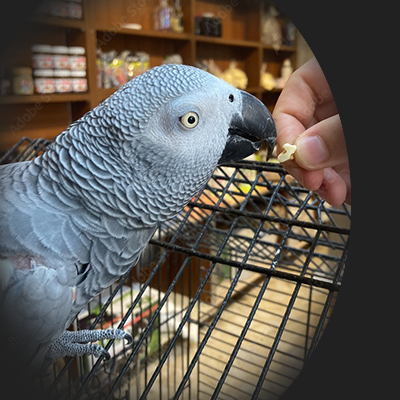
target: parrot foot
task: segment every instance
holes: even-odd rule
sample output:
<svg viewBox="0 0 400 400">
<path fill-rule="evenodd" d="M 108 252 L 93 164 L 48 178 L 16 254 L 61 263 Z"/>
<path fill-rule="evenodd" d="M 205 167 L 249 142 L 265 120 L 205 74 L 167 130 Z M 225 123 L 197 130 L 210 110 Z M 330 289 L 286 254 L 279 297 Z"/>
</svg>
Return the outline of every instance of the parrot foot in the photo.
<svg viewBox="0 0 400 400">
<path fill-rule="evenodd" d="M 66 331 L 57 339 L 51 344 L 46 354 L 45 358 L 41 367 L 39 375 L 44 375 L 50 365 L 54 363 L 58 358 L 68 356 L 72 357 L 87 354 L 97 357 L 103 356 L 108 360 L 110 359 L 110 355 L 104 348 L 97 344 L 91 342 L 108 339 L 125 339 L 129 344 L 133 343 L 133 339 L 131 335 L 120 329 L 109 329 L 105 330 L 92 330 L 70 331 Z"/>
</svg>

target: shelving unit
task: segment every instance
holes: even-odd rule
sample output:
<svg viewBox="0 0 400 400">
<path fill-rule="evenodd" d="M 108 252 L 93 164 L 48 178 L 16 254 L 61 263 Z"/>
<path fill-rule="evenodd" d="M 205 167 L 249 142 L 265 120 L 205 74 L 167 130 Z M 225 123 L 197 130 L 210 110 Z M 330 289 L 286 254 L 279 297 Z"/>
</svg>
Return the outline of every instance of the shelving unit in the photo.
<svg viewBox="0 0 400 400">
<path fill-rule="evenodd" d="M 266 91 L 259 86 L 261 65 L 267 61 L 267 70 L 278 78 L 284 58 L 290 58 L 296 68 L 296 47 L 283 46 L 277 51 L 271 46 L 263 44 L 261 40 L 263 15 L 266 8 L 270 3 L 266 0 L 181 0 L 184 17 L 184 33 L 153 31 L 153 12 L 159 0 L 151 0 L 140 2 L 131 2 L 127 0 L 83 0 L 83 20 L 37 15 L 32 15 L 26 23 L 24 43 L 18 43 L 6 51 L 0 63 L 2 68 L 10 68 L 31 65 L 31 46 L 40 42 L 52 45 L 84 46 L 86 50 L 87 64 L 88 92 L 75 94 L 33 95 L 29 96 L 17 95 L 0 97 L 0 151 L 7 150 L 22 137 L 26 136 L 32 138 L 44 137 L 50 140 L 67 126 L 100 103 L 117 89 L 98 89 L 96 78 L 96 51 L 99 47 L 104 51 L 113 50 L 120 51 L 128 49 L 134 51 L 145 51 L 150 54 L 150 67 L 160 65 L 165 57 L 173 53 L 180 53 L 185 64 L 194 65 L 199 61 L 212 58 L 220 69 L 225 71 L 231 60 L 237 61 L 239 67 L 245 71 L 249 80 L 247 91 L 258 97 L 272 110 L 281 90 Z M 205 12 L 211 12 L 222 20 L 222 34 L 219 38 L 195 35 L 195 16 Z M 125 24 L 139 23 L 143 26 L 141 30 L 128 29 Z M 289 20 L 282 17 L 282 23 Z"/>
</svg>

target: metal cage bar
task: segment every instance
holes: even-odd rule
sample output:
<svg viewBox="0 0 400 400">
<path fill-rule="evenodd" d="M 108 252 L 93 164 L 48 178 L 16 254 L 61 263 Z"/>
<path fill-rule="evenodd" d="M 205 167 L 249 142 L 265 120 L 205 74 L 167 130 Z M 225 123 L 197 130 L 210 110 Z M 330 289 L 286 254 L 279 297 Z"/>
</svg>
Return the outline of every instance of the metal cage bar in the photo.
<svg viewBox="0 0 400 400">
<path fill-rule="evenodd" d="M 110 341 L 103 344 L 112 356 L 110 361 L 86 356 L 60 360 L 53 366 L 52 374 L 41 382 L 44 395 L 61 399 L 243 399 L 278 398 L 295 378 L 316 347 L 326 326 L 340 288 L 348 249 L 351 212 L 347 205 L 333 209 L 316 195 L 299 186 L 279 164 L 243 161 L 218 168 L 206 186 L 177 217 L 160 225 L 137 265 L 110 288 L 88 305 L 78 316 L 71 329 L 117 327 L 129 330 L 135 339 L 132 345 Z M 45 151 L 50 142 L 24 138 L 2 157 L 1 163 L 29 160 Z"/>
</svg>

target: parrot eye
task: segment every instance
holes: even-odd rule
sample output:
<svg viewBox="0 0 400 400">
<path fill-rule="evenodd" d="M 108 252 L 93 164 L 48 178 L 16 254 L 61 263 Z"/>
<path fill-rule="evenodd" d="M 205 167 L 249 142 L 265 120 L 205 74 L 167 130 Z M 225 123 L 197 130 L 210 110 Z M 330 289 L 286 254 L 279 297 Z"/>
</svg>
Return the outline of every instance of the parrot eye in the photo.
<svg viewBox="0 0 400 400">
<path fill-rule="evenodd" d="M 229 101 L 232 102 L 234 102 L 234 96 L 232 93 L 229 97 Z"/>
<path fill-rule="evenodd" d="M 196 127 L 198 125 L 199 121 L 199 117 L 197 113 L 193 112 L 189 112 L 180 118 L 180 122 L 187 128 L 192 129 Z"/>
</svg>

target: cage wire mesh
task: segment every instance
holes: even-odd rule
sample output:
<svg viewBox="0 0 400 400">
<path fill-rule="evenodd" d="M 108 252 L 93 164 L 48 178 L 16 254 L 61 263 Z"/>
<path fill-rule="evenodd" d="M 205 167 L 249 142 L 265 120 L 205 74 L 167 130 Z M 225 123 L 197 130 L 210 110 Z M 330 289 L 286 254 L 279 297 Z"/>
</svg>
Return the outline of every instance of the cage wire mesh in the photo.
<svg viewBox="0 0 400 400">
<path fill-rule="evenodd" d="M 279 164 L 243 161 L 218 168 L 206 186 L 176 218 L 161 225 L 136 266 L 111 287 L 94 300 L 78 315 L 71 329 L 123 328 L 134 336 L 134 343 L 130 345 L 119 341 L 102 342 L 112 357 L 109 361 L 88 356 L 60 359 L 52 368 L 51 374 L 40 382 L 43 393 L 59 399 L 278 399 L 296 377 L 315 348 L 328 322 L 341 284 L 347 253 L 350 228 L 350 210 L 346 205 L 333 209 L 314 194 L 297 185 Z M 2 163 L 31 159 L 46 149 L 47 141 L 23 139 L 2 159 Z"/>
</svg>

